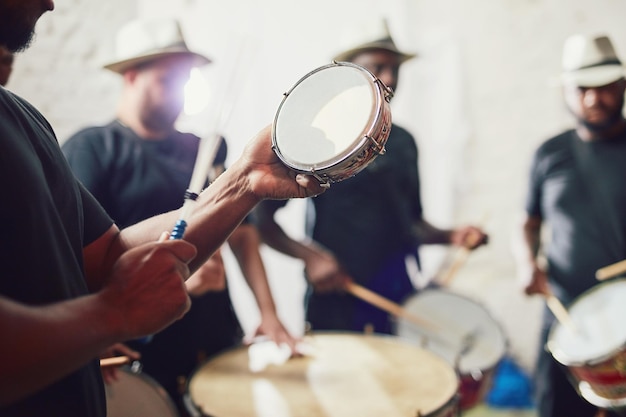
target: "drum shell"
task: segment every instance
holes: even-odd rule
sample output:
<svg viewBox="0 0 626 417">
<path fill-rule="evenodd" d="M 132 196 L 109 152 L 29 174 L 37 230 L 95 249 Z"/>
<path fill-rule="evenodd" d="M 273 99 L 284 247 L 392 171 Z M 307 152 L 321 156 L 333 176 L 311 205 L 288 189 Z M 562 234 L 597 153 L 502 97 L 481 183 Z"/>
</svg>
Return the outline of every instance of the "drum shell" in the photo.
<svg viewBox="0 0 626 417">
<path fill-rule="evenodd" d="M 346 62 L 334 63 L 315 69 L 299 80 L 285 96 L 278 109 L 272 127 L 272 145 L 277 155 L 285 165 L 297 172 L 314 176 L 324 183 L 334 183 L 352 177 L 369 165 L 377 156 L 383 153 L 391 130 L 392 118 L 389 101 L 393 93 L 379 80 L 366 69 L 358 65 Z M 373 112 L 359 137 L 355 137 L 350 148 L 344 152 L 340 153 L 331 159 L 310 164 L 295 162 L 283 154 L 278 143 L 277 128 L 281 111 L 286 104 L 290 94 L 306 79 L 320 71 L 329 70 L 342 66 L 357 68 L 363 72 L 364 76 L 370 79 L 370 86 L 375 99 Z"/>
<path fill-rule="evenodd" d="M 445 374 L 446 378 L 422 382 L 433 384 L 437 381 L 446 381 L 439 387 L 430 386 L 431 394 L 433 389 L 437 390 L 437 398 L 442 399 L 435 407 L 433 401 L 428 401 L 428 406 L 417 410 L 413 408 L 402 413 L 398 411 L 393 416 L 451 417 L 458 415 L 458 378 L 451 367 L 447 366 L 444 360 L 431 353 L 405 343 L 392 336 L 355 334 L 349 333 L 319 332 L 306 337 L 308 341 L 322 350 L 319 357 L 313 355 L 312 363 L 303 369 L 296 363 L 276 367 L 260 373 L 251 373 L 241 367 L 241 360 L 233 361 L 235 357 L 244 358 L 241 347 L 217 356 L 200 366 L 189 379 L 187 394 L 191 408 L 190 413 L 197 416 L 226 417 L 250 417 L 266 415 L 257 410 L 265 406 L 272 410 L 272 415 L 283 417 L 322 417 L 329 414 L 323 407 L 330 405 L 340 407 L 341 411 L 335 410 L 336 415 L 347 415 L 376 416 L 383 415 L 372 397 L 386 400 L 382 393 L 354 392 L 350 386 L 359 383 L 360 376 L 323 366 L 324 371 L 320 373 L 320 364 L 324 363 L 326 355 L 322 352 L 330 347 L 345 349 L 359 359 L 363 351 L 368 354 L 376 351 L 376 355 L 363 361 L 366 379 L 370 376 L 368 366 L 379 352 L 380 347 L 388 344 L 392 349 L 386 353 L 396 352 L 403 356 L 405 347 L 427 361 L 420 362 L 423 368 L 436 367 Z M 272 395 L 261 396 L 263 404 L 249 404 L 249 398 L 244 398 L 255 384 L 271 382 L 281 393 L 289 393 L 285 397 L 291 406 L 287 412 L 280 403 L 272 403 Z M 384 382 L 394 380 L 395 371 L 389 368 L 393 375 L 386 375 L 384 379 L 378 380 L 376 385 L 385 387 L 385 396 L 391 393 L 397 397 L 389 399 L 397 406 L 397 410 L 405 410 L 406 401 L 413 401 L 405 394 L 411 388 L 401 383 L 387 387 Z M 231 383 L 222 379 L 222 375 L 232 377 L 237 384 L 232 390 L 226 389 L 222 396 L 215 391 Z M 328 395 L 341 397 L 340 403 L 326 402 Z M 420 390 L 415 387 L 415 404 L 424 404 L 420 399 Z M 306 390 L 313 392 L 314 396 L 301 392 L 303 377 L 306 381 Z M 344 351 L 336 364 L 340 368 L 346 363 Z M 377 366 L 387 366 L 384 361 L 375 360 Z M 362 344 L 364 350 L 349 350 Z M 393 364 L 398 359 L 385 354 Z M 235 396 L 235 400 L 223 398 L 227 396 Z M 353 404 L 359 411 L 349 409 Z M 364 404 L 373 408 L 364 410 Z M 400 373 L 407 371 L 397 367 Z M 311 398 L 315 398 L 315 404 L 311 404 Z M 213 398 L 208 398 L 210 391 Z"/>
</svg>

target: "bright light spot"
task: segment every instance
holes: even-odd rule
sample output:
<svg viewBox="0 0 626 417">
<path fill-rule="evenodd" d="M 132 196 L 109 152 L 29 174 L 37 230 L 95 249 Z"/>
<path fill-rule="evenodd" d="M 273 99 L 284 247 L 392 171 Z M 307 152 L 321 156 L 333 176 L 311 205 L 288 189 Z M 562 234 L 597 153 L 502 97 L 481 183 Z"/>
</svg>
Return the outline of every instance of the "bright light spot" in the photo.
<svg viewBox="0 0 626 417">
<path fill-rule="evenodd" d="M 184 113 L 187 115 L 194 115 L 200 113 L 208 106 L 210 97 L 210 91 L 211 89 L 207 79 L 197 68 L 193 68 L 191 72 L 190 77 L 184 88 L 185 88 L 185 94 Z"/>
</svg>

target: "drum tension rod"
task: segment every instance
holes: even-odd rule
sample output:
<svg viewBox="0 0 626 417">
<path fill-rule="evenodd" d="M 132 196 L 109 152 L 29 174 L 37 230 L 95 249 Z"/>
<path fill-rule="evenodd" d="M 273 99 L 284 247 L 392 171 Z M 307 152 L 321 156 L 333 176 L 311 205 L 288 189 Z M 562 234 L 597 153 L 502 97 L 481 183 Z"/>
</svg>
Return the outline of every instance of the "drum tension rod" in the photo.
<svg viewBox="0 0 626 417">
<path fill-rule="evenodd" d="M 382 145 L 375 140 L 375 139 L 370 136 L 366 136 L 366 138 L 373 142 L 377 148 L 376 151 L 378 154 L 379 155 L 383 155 L 386 153 L 386 149 L 383 143 L 383 145 Z M 386 127 L 383 127 L 383 129 L 386 129 Z"/>
</svg>

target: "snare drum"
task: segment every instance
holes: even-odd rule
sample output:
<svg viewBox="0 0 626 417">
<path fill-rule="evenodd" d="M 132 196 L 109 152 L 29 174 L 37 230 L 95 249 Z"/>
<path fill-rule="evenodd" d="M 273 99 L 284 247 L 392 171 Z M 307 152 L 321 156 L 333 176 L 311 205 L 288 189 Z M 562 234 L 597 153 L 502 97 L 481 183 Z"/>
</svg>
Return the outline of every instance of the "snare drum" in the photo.
<svg viewBox="0 0 626 417">
<path fill-rule="evenodd" d="M 178 417 L 180 416 L 173 402 L 163 387 L 152 378 L 138 370 L 134 370 L 130 367 L 120 367 L 118 374 L 118 380 L 105 386 L 106 392 L 107 417 Z"/>
<path fill-rule="evenodd" d="M 582 294 L 567 309 L 574 325 L 572 329 L 556 321 L 550 330 L 547 346 L 553 357 L 569 371 L 572 381 L 583 397 L 592 404 L 603 408 L 626 407 L 626 327 L 623 320 L 626 316 L 626 279 L 620 278 L 600 284 Z"/>
<path fill-rule="evenodd" d="M 333 333 L 315 333 L 304 338 L 311 351 L 310 355 L 292 358 L 281 365 L 270 365 L 257 373 L 250 370 L 248 348 L 240 347 L 218 355 L 201 366 L 189 379 L 188 394 L 193 405 L 192 415 L 205 415 L 213 417 L 324 417 L 343 416 L 380 417 L 452 417 L 457 415 L 457 401 L 458 377 L 446 361 L 434 354 L 391 336 Z"/>
<path fill-rule="evenodd" d="M 508 345 L 506 337 L 500 325 L 494 320 L 486 309 L 468 298 L 448 291 L 437 289 L 427 289 L 407 299 L 403 305 L 406 310 L 418 317 L 422 317 L 433 324 L 432 328 L 424 328 L 404 319 L 399 318 L 396 327 L 396 334 L 400 337 L 434 352 L 445 358 L 450 365 L 456 368 L 461 377 L 460 396 L 460 408 L 464 410 L 473 407 L 483 400 L 487 392 L 491 388 L 496 367 L 506 353 Z"/>
<path fill-rule="evenodd" d="M 295 171 L 312 175 L 329 187 L 331 183 L 341 181 L 355 175 L 369 164 L 378 155 L 383 153 L 391 128 L 391 115 L 389 103 L 393 92 L 363 67 L 351 63 L 341 62 L 323 66 L 311 72 L 297 82 L 293 88 L 285 94 L 276 114 L 272 127 L 272 141 L 274 150 L 283 163 Z"/>
</svg>

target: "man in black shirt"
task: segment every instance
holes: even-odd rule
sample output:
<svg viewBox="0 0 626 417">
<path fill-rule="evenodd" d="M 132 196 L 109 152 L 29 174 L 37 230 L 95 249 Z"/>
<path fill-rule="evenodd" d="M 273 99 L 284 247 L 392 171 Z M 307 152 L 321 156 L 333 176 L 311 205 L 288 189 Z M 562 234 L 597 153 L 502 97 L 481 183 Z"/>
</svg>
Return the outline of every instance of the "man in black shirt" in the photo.
<svg viewBox="0 0 626 417">
<path fill-rule="evenodd" d="M 0 206 L 0 218 L 3 222 L 0 246 L 0 358 L 0 413 L 3 417 L 26 416 L 49 416 L 104 417 L 106 413 L 98 355 L 112 344 L 156 333 L 180 317 L 188 310 L 190 303 L 183 281 L 210 256 L 256 204 L 264 198 L 311 197 L 323 190 L 316 181 L 287 169 L 271 150 L 270 129 L 263 129 L 248 145 L 241 158 L 199 196 L 187 219 L 189 224 L 184 240 L 163 240 L 163 234 L 171 229 L 179 217 L 178 211 L 166 213 L 120 231 L 88 191 L 75 179 L 59 147 L 51 127 L 40 113 L 24 100 L 0 87 L 0 177 L 2 192 L 7 197 Z M 0 42 L 13 52 L 27 46 L 40 16 L 54 7 L 52 1 L 28 0 L 0 0 Z"/>
<path fill-rule="evenodd" d="M 626 189 L 623 185 L 626 173 L 626 121 L 622 115 L 626 83 L 624 70 L 607 36 L 574 35 L 566 41 L 563 54 L 563 95 L 568 108 L 576 120 L 575 128 L 562 133 L 546 141 L 536 150 L 532 163 L 523 229 L 523 249 L 520 253 L 520 271 L 525 280 L 525 294 L 555 295 L 566 305 L 596 284 L 595 273 L 597 269 L 626 258 Z M 539 417 L 589 417 L 596 408 L 580 397 L 568 379 L 563 369 L 545 348 L 554 317 L 549 310 L 545 310 L 536 372 Z M 544 225 L 549 225 L 550 235 L 546 251 L 542 250 L 541 232 Z M 547 258 L 547 268 L 538 261 L 544 251 Z"/>
</svg>

